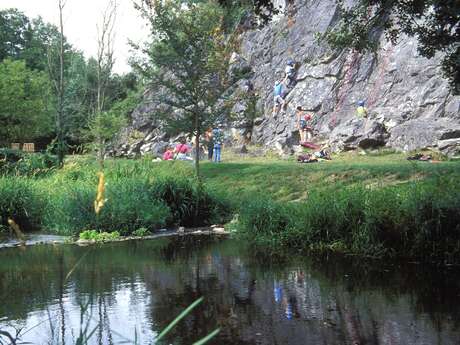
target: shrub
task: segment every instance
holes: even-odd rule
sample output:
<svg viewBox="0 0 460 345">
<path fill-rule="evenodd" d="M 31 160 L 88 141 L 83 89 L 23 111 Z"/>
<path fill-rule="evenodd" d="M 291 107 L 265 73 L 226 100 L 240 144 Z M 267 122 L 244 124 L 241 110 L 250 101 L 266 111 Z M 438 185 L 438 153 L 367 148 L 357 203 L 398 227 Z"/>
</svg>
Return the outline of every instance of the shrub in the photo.
<svg viewBox="0 0 460 345">
<path fill-rule="evenodd" d="M 43 176 L 48 174 L 58 165 L 58 161 L 56 157 L 47 153 L 26 153 L 18 150 L 0 149 L 0 174 L 3 175 L 28 176 Z"/>
<path fill-rule="evenodd" d="M 94 230 L 87 230 L 80 233 L 79 238 L 83 240 L 93 240 L 97 242 L 101 242 L 115 240 L 120 238 L 120 232 L 116 231 L 110 233 L 106 232 L 101 232 Z"/>
<path fill-rule="evenodd" d="M 151 233 L 148 229 L 143 227 L 136 230 L 131 234 L 134 236 L 139 237 L 143 237 L 151 235 Z"/>
<path fill-rule="evenodd" d="M 224 199 L 212 194 L 203 186 L 194 180 L 182 178 L 166 177 L 162 177 L 154 181 L 150 188 L 150 192 L 153 198 L 161 200 L 171 209 L 172 216 L 169 220 L 168 225 L 199 226 L 209 225 L 227 218 L 230 214 L 230 209 Z"/>
<path fill-rule="evenodd" d="M 32 181 L 20 178 L 3 177 L 5 178 L 0 178 L 0 224 L 4 227 L 8 226 L 7 219 L 11 218 L 20 226 L 23 231 L 29 231 L 38 229 L 41 222 L 42 213 L 44 206 L 43 200 L 39 196 L 35 189 L 35 185 Z"/>
</svg>

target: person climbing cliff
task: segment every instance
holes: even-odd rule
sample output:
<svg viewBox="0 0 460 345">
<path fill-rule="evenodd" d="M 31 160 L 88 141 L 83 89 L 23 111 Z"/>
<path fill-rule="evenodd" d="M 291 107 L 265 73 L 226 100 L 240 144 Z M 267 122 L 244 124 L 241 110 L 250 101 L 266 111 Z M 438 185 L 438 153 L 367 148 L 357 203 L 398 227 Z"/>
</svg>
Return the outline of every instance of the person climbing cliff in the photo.
<svg viewBox="0 0 460 345">
<path fill-rule="evenodd" d="M 284 81 L 283 81 L 287 88 L 290 88 L 294 86 L 296 80 L 295 76 L 296 74 L 295 63 L 293 60 L 289 59 L 285 68 L 285 76 Z"/>
<path fill-rule="evenodd" d="M 361 100 L 357 102 L 358 106 L 356 110 L 357 116 L 360 118 L 367 118 L 368 116 L 368 111 L 366 107 L 365 109 L 365 102 L 362 100 Z"/>
<path fill-rule="evenodd" d="M 274 102 L 272 114 L 275 115 L 278 111 L 284 107 L 285 103 L 285 101 L 283 97 L 283 83 L 280 79 L 275 81 L 274 90 Z"/>
</svg>

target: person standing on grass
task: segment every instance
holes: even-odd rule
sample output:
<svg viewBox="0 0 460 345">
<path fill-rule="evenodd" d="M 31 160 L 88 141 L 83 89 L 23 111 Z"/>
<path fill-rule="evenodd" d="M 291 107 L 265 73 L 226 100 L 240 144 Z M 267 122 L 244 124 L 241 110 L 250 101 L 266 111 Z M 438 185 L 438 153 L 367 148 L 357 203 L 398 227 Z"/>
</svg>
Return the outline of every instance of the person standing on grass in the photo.
<svg viewBox="0 0 460 345">
<path fill-rule="evenodd" d="M 214 145 L 213 132 L 212 128 L 209 128 L 205 133 L 205 140 L 207 145 L 208 153 L 208 160 L 211 161 L 212 161 L 213 155 Z"/>
<path fill-rule="evenodd" d="M 216 127 L 212 133 L 213 137 L 214 153 L 213 151 L 214 157 L 214 162 L 219 163 L 221 160 L 221 151 L 223 143 L 223 134 L 221 129 Z"/>
<path fill-rule="evenodd" d="M 303 110 L 301 106 L 297 106 L 296 110 L 297 122 L 297 126 L 299 130 L 300 138 L 300 142 L 306 142 L 311 140 L 313 135 L 313 127 L 312 123 L 313 115 L 311 114 L 307 114 L 305 110 Z"/>
</svg>

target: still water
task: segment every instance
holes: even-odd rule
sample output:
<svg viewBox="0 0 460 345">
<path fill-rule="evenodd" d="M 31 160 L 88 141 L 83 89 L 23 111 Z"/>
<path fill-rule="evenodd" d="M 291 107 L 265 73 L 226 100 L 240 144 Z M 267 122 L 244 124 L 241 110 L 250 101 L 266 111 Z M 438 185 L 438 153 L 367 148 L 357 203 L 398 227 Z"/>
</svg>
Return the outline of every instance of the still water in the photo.
<svg viewBox="0 0 460 345">
<path fill-rule="evenodd" d="M 155 344 L 154 339 L 178 314 L 199 297 L 204 296 L 204 301 L 178 324 L 165 339 L 164 344 L 191 344 L 220 327 L 220 333 L 208 344 L 460 344 L 460 275 L 457 269 L 432 269 L 419 265 L 386 265 L 341 258 L 295 258 L 282 262 L 254 256 L 238 242 L 201 236 L 117 243 L 94 247 L 78 247 L 70 245 L 29 247 L 24 250 L 13 248 L 0 250 L 0 330 L 19 335 L 21 341 L 36 344 L 75 344 L 82 333 L 88 335 L 88 344 Z M 8 344 L 0 335 L 0 344 Z"/>
</svg>

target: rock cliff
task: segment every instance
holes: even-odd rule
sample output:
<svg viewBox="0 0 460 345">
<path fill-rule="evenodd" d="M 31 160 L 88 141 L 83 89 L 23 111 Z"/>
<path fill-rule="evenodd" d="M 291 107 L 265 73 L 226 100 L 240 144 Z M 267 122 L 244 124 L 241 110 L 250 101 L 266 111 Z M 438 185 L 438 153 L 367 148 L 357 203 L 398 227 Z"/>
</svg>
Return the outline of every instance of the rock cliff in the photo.
<svg viewBox="0 0 460 345">
<path fill-rule="evenodd" d="M 240 83 L 243 87 L 250 84 L 256 97 L 256 118 L 252 121 L 240 121 L 234 124 L 233 133 L 251 134 L 251 141 L 285 153 L 291 153 L 299 142 L 299 135 L 296 124 L 295 109 L 299 105 L 315 114 L 315 141 L 326 143 L 334 150 L 345 150 L 384 146 L 406 151 L 427 147 L 438 148 L 447 154 L 457 154 L 460 150 L 460 97 L 451 94 L 446 80 L 442 77 L 438 58 L 428 59 L 421 57 L 417 52 L 417 41 L 403 36 L 395 46 L 381 36 L 377 53 L 361 54 L 351 51 L 335 51 L 316 39 L 316 32 L 321 33 L 337 23 L 339 13 L 334 0 L 310 0 L 283 2 L 278 0 L 283 7 L 283 12 L 264 28 L 247 30 L 241 35 L 241 46 L 234 63 L 251 70 L 248 79 Z M 126 131 L 125 139 L 134 132 L 140 137 L 129 143 L 126 139 L 120 154 L 132 152 L 154 152 L 163 146 L 162 142 L 166 139 L 159 128 L 148 118 L 149 106 L 147 102 L 134 112 L 132 125 Z M 296 62 L 296 81 L 285 97 L 286 109 L 273 116 L 273 86 L 276 78 L 283 74 L 286 63 L 290 58 Z M 367 121 L 356 117 L 356 104 L 358 100 L 365 100 L 369 113 Z M 243 112 L 246 104 L 237 104 L 235 110 Z"/>
</svg>

